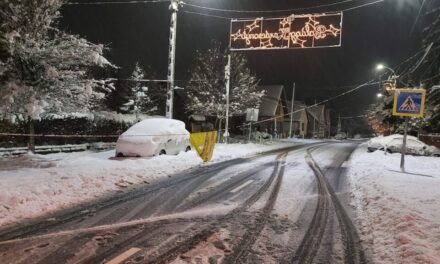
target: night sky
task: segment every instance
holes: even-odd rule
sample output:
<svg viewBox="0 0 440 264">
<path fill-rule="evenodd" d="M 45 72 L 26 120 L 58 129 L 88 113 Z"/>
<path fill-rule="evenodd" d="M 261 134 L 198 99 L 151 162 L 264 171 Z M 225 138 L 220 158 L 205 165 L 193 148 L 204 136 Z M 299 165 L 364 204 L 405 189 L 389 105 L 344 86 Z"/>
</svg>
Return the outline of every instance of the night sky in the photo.
<svg viewBox="0 0 440 264">
<path fill-rule="evenodd" d="M 283 84 L 290 88 L 295 81 L 297 85 L 296 99 L 309 102 L 318 101 L 340 93 L 350 88 L 349 86 L 362 83 L 376 77 L 374 66 L 381 61 L 392 68 L 419 50 L 422 21 L 416 24 L 415 31 L 411 30 L 416 19 L 422 0 L 385 0 L 384 2 L 344 13 L 342 48 L 259 51 L 244 52 L 248 57 L 251 68 L 261 80 L 261 84 Z M 144 66 L 150 65 L 162 79 L 166 79 L 170 14 L 167 3 L 155 3 L 153 4 L 85 5 L 65 6 L 62 10 L 61 27 L 71 33 L 78 34 L 93 42 L 106 44 L 110 49 L 106 57 L 121 68 L 118 77 L 127 78 L 138 60 Z M 184 81 L 189 79 L 189 72 L 196 50 L 206 50 L 213 39 L 222 42 L 226 48 L 229 40 L 229 20 L 201 16 L 180 12 L 178 18 L 178 28 L 176 66 L 176 79 Z M 322 1 L 302 0 L 244 0 L 187 0 L 188 3 L 219 8 L 249 10 L 267 10 L 306 7 L 337 2 L 341 0 Z M 371 86 L 332 102 L 329 106 L 334 109 L 334 113 L 348 116 L 363 114 L 368 105 L 374 102 L 379 86 Z M 372 0 L 359 0 L 328 8 L 299 11 L 295 14 L 336 11 L 374 1 Z M 207 12 L 215 15 L 234 17 L 244 17 L 235 13 Z M 208 13 L 204 10 L 183 7 L 181 10 Z M 269 18 L 291 14 L 290 13 L 264 14 Z M 248 17 L 262 16 L 262 14 L 249 14 Z M 429 1 L 423 9 L 429 9 Z M 85 0 L 79 2 L 93 2 L 93 0 Z"/>
</svg>

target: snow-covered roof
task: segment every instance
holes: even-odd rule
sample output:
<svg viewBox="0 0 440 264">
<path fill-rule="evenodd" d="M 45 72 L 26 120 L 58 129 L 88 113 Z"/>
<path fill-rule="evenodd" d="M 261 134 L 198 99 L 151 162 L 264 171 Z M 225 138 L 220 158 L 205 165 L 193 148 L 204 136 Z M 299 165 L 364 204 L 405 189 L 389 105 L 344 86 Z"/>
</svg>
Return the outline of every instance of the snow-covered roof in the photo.
<svg viewBox="0 0 440 264">
<path fill-rule="evenodd" d="M 202 122 L 206 121 L 206 116 L 198 114 L 194 114 L 192 115 L 189 116 L 190 121 L 192 119 L 193 121 Z"/>
<path fill-rule="evenodd" d="M 321 119 L 325 119 L 324 112 L 325 106 L 323 105 L 319 105 L 315 106 L 312 107 L 308 108 L 307 107 L 307 111 L 312 117 L 320 122 L 324 122 L 325 121 Z"/>
<path fill-rule="evenodd" d="M 144 136 L 149 135 L 147 136 L 154 135 L 184 135 L 189 133 L 185 128 L 185 124 L 181 121 L 172 119 L 162 118 L 150 118 L 152 119 L 147 119 L 140 122 L 134 125 L 121 135 L 124 136 L 136 136 L 140 135 Z"/>
<path fill-rule="evenodd" d="M 300 110 L 306 108 L 306 104 L 305 103 L 301 101 L 296 101 L 295 99 L 294 104 L 294 109 L 295 111 Z M 286 102 L 286 106 L 285 106 L 287 110 L 287 112 L 288 112 L 292 111 L 290 110 L 291 106 L 291 100 L 287 101 Z"/>
<path fill-rule="evenodd" d="M 266 92 L 262 99 L 259 111 L 259 116 L 268 117 L 272 117 L 276 115 L 276 112 L 278 104 L 281 98 L 282 92 L 285 86 L 281 85 L 268 85 L 266 86 L 258 86 L 257 89 L 259 91 L 266 91 Z"/>
</svg>

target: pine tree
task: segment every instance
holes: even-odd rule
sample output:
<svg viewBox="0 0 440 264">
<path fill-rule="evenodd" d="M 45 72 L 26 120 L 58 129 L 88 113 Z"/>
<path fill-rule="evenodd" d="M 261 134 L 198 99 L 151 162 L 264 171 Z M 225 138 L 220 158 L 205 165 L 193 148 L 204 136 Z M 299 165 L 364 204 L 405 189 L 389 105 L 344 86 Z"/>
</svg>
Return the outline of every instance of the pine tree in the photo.
<svg viewBox="0 0 440 264">
<path fill-rule="evenodd" d="M 127 93 L 124 97 L 124 102 L 120 109 L 121 113 L 127 113 L 139 115 L 140 113 L 145 114 L 150 114 L 155 111 L 157 107 L 153 103 L 148 94 L 149 88 L 143 84 L 145 84 L 145 74 L 143 70 L 137 62 L 136 64 L 129 81 L 130 83 Z"/>
<path fill-rule="evenodd" d="M 187 110 L 192 113 L 208 116 L 213 116 L 220 120 L 224 119 L 226 115 L 225 80 L 225 67 L 227 63 L 227 52 L 221 49 L 219 43 L 214 43 L 213 47 L 204 52 L 198 52 L 194 66 L 191 71 L 191 76 L 189 84 L 187 88 L 188 102 Z M 244 114 L 248 108 L 258 108 L 264 94 L 257 91 L 258 80 L 256 76 L 252 74 L 248 67 L 246 58 L 242 54 L 232 53 L 231 64 L 230 89 L 230 116 Z"/>
</svg>

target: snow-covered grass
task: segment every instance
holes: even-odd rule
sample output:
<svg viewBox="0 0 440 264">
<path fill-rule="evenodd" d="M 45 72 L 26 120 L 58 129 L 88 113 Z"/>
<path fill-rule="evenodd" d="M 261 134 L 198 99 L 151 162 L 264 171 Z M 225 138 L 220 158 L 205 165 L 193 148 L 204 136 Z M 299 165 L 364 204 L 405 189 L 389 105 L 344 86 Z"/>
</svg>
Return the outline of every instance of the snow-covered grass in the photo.
<svg viewBox="0 0 440 264">
<path fill-rule="evenodd" d="M 406 156 L 406 173 L 400 172 L 400 154 L 385 154 L 382 150 L 367 154 L 367 144 L 362 144 L 354 153 L 349 163 L 350 167 L 348 174 L 351 181 L 352 193 L 361 235 L 365 247 L 370 250 L 370 254 L 374 263 L 440 263 L 440 158 L 432 157 L 424 157 Z"/>
<path fill-rule="evenodd" d="M 94 153 L 93 152 L 63 153 L 45 155 L 27 155 L 20 157 L 13 157 L 0 159 L 0 226 L 9 224 L 72 206 L 101 197 L 109 192 L 121 190 L 140 184 L 148 184 L 167 177 L 179 171 L 203 165 L 202 161 L 194 151 L 181 153 L 177 156 L 162 156 L 149 158 L 114 159 L 114 151 Z M 292 146 L 293 143 L 280 142 L 261 144 L 218 144 L 215 150 L 212 163 L 255 154 L 266 151 Z"/>
</svg>

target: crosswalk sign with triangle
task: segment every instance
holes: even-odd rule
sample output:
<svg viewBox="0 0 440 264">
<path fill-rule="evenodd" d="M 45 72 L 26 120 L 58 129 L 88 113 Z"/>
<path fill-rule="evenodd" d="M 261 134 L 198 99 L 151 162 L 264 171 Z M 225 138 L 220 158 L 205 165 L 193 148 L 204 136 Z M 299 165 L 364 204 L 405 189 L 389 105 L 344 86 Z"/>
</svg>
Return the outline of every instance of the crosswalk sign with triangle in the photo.
<svg viewBox="0 0 440 264">
<path fill-rule="evenodd" d="M 426 92 L 424 89 L 395 89 L 394 100 L 393 115 L 397 116 L 412 117 L 423 117 L 424 113 L 424 109 Z"/>
</svg>

